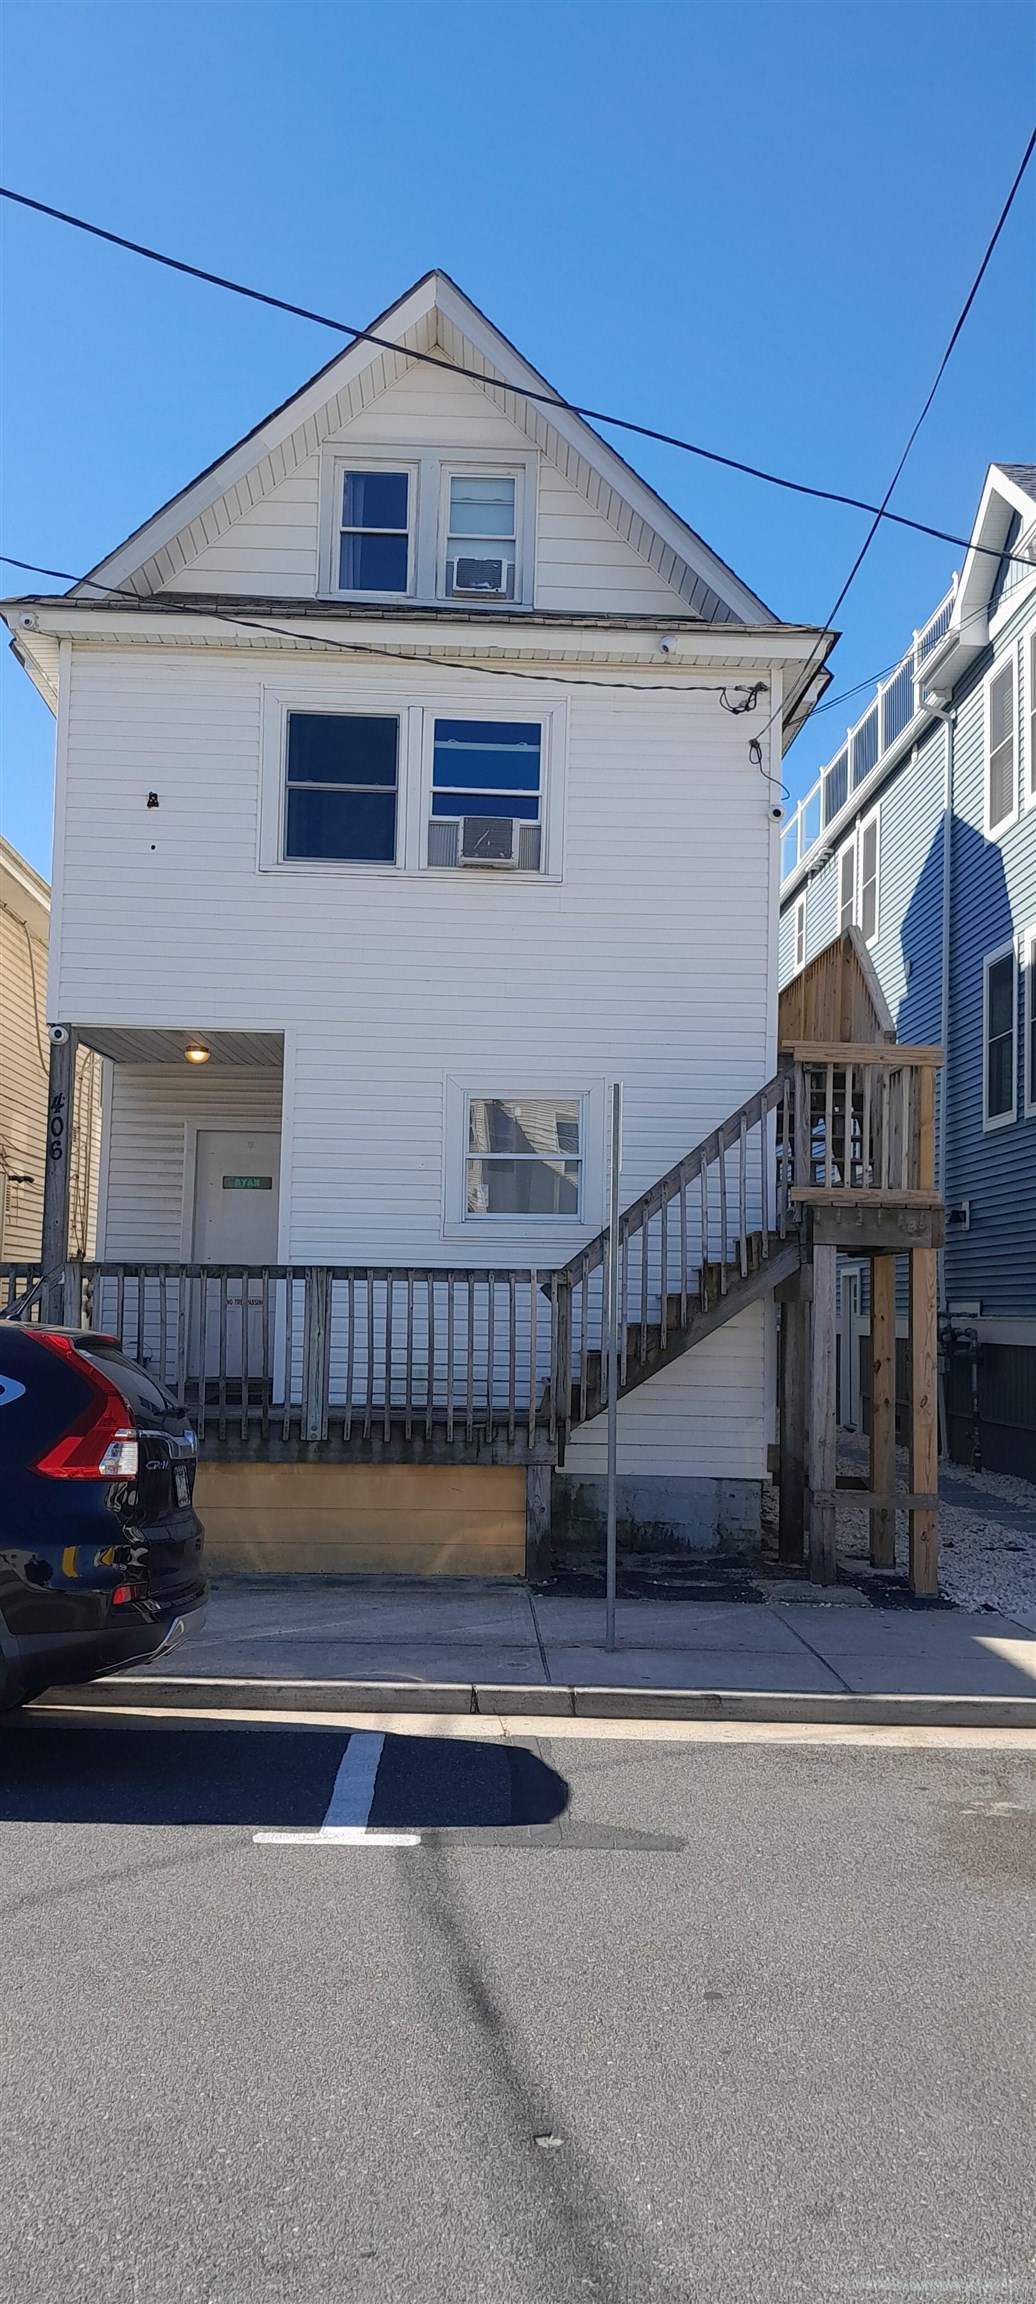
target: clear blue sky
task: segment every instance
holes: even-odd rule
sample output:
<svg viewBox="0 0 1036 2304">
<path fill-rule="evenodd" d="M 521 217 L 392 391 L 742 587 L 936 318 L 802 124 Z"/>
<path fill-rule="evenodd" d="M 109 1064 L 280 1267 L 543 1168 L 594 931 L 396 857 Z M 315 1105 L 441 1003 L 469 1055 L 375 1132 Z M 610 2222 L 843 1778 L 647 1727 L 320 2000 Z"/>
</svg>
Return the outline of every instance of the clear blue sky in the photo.
<svg viewBox="0 0 1036 2304">
<path fill-rule="evenodd" d="M 4 178 L 12 185 L 193 260 L 363 324 L 432 264 L 443 265 L 562 391 L 797 477 L 877 499 L 893 470 L 1022 152 L 1034 109 L 1034 11 L 1016 0 L 635 1 L 479 0 L 481 4 L 138 0 L 8 0 L 0 12 L 5 83 Z M 5 207 L 3 549 L 75 572 L 94 562 L 331 356 L 335 339 Z M 1034 174 L 1019 202 L 895 501 L 898 508 L 967 534 L 988 461 L 1034 457 Z M 866 525 L 861 515 L 796 499 L 673 452 L 616 437 L 616 445 L 782 616 L 820 620 L 829 609 Z M 940 596 L 961 556 L 951 547 L 886 530 L 842 612 L 835 691 L 892 662 Z M 8 655 L 3 658 L 4 830 L 41 870 L 50 868 L 52 721 Z M 861 705 L 813 720 L 789 759 L 789 783 L 801 791 Z M 1 570 L 5 591 L 32 586 Z"/>
</svg>

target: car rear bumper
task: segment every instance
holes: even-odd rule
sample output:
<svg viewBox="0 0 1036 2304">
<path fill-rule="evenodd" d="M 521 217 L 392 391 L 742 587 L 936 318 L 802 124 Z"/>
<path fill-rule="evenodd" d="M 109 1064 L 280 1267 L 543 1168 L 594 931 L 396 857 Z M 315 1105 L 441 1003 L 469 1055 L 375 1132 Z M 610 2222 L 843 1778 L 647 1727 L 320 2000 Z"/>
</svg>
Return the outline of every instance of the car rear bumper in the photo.
<svg viewBox="0 0 1036 2304">
<path fill-rule="evenodd" d="M 204 1622 L 209 1586 L 201 1581 L 166 1605 L 153 1602 L 127 1605 L 117 1619 L 82 1634 L 36 1632 L 5 1639 L 3 1662 L 7 1673 L 1 1701 L 8 1704 L 27 1700 L 52 1685 L 74 1685 L 154 1661 L 177 1645 L 189 1627 Z"/>
</svg>

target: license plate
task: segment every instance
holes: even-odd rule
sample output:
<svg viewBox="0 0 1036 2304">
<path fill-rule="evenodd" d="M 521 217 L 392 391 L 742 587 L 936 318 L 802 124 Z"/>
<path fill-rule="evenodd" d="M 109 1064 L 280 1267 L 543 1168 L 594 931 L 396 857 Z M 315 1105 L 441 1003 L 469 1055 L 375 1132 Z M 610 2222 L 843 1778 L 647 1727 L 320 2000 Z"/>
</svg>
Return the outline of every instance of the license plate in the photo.
<svg viewBox="0 0 1036 2304">
<path fill-rule="evenodd" d="M 189 1473 L 187 1467 L 177 1464 L 174 1468 L 174 1484 L 177 1507 L 188 1507 L 191 1501 Z"/>
</svg>

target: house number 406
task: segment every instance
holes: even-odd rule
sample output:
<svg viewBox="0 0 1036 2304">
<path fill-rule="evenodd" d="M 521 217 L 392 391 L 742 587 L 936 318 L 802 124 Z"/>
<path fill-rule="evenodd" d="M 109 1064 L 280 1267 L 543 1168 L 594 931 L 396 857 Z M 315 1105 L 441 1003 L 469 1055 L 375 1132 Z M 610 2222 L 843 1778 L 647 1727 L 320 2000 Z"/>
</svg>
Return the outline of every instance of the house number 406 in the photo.
<svg viewBox="0 0 1036 2304">
<path fill-rule="evenodd" d="M 66 1099 L 63 1094 L 58 1093 L 50 1098 L 48 1125 L 48 1158 L 55 1161 L 63 1156 L 65 1149 L 65 1122 L 64 1111 Z"/>
</svg>

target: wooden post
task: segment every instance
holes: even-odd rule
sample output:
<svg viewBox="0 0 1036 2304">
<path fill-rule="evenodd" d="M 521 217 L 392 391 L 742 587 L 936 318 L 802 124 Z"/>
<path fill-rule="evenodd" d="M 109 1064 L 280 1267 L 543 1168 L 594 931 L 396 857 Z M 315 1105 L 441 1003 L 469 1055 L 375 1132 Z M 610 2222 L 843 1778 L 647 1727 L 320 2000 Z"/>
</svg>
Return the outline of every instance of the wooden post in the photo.
<svg viewBox="0 0 1036 2304">
<path fill-rule="evenodd" d="M 51 1027 L 41 1263 L 45 1277 L 40 1311 L 44 1322 L 59 1325 L 64 1317 L 64 1267 L 68 1253 L 70 1182 L 75 1089 L 75 1034 L 69 1026 Z"/>
<path fill-rule="evenodd" d="M 810 1498 L 808 1559 L 811 1577 L 823 1585 L 836 1581 L 835 1508 L 833 1497 L 836 1485 L 836 1283 L 837 1249 L 830 1245 L 813 1245 L 813 1297 L 811 1327 L 808 1457 Z"/>
<path fill-rule="evenodd" d="M 779 1558 L 785 1562 L 802 1562 L 805 1549 L 805 1498 L 809 1389 L 810 1305 L 802 1296 L 793 1301 L 786 1299 L 781 1302 L 781 1354 L 779 1411 L 780 1470 L 779 1475 Z"/>
<path fill-rule="evenodd" d="M 892 1498 L 895 1488 L 896 1341 L 895 1322 L 895 1257 L 891 1254 L 872 1254 L 870 1260 L 870 1364 L 871 1380 L 870 1485 L 872 1492 Z M 875 1566 L 894 1567 L 896 1552 L 896 1515 L 891 1501 L 888 1506 L 872 1507 L 870 1514 L 870 1561 Z"/>
<path fill-rule="evenodd" d="M 914 1249 L 910 1255 L 911 1428 L 910 1485 L 913 1494 L 936 1494 L 938 1479 L 937 1364 L 937 1251 L 930 1248 Z M 909 1576 L 911 1591 L 922 1596 L 936 1596 L 938 1589 L 937 1513 L 936 1507 L 912 1508 L 909 1523 Z"/>
<path fill-rule="evenodd" d="M 551 1491 L 552 1473 L 550 1463 L 542 1461 L 529 1461 L 526 1471 L 526 1577 L 530 1582 L 540 1581 L 549 1573 L 551 1557 Z"/>
</svg>

